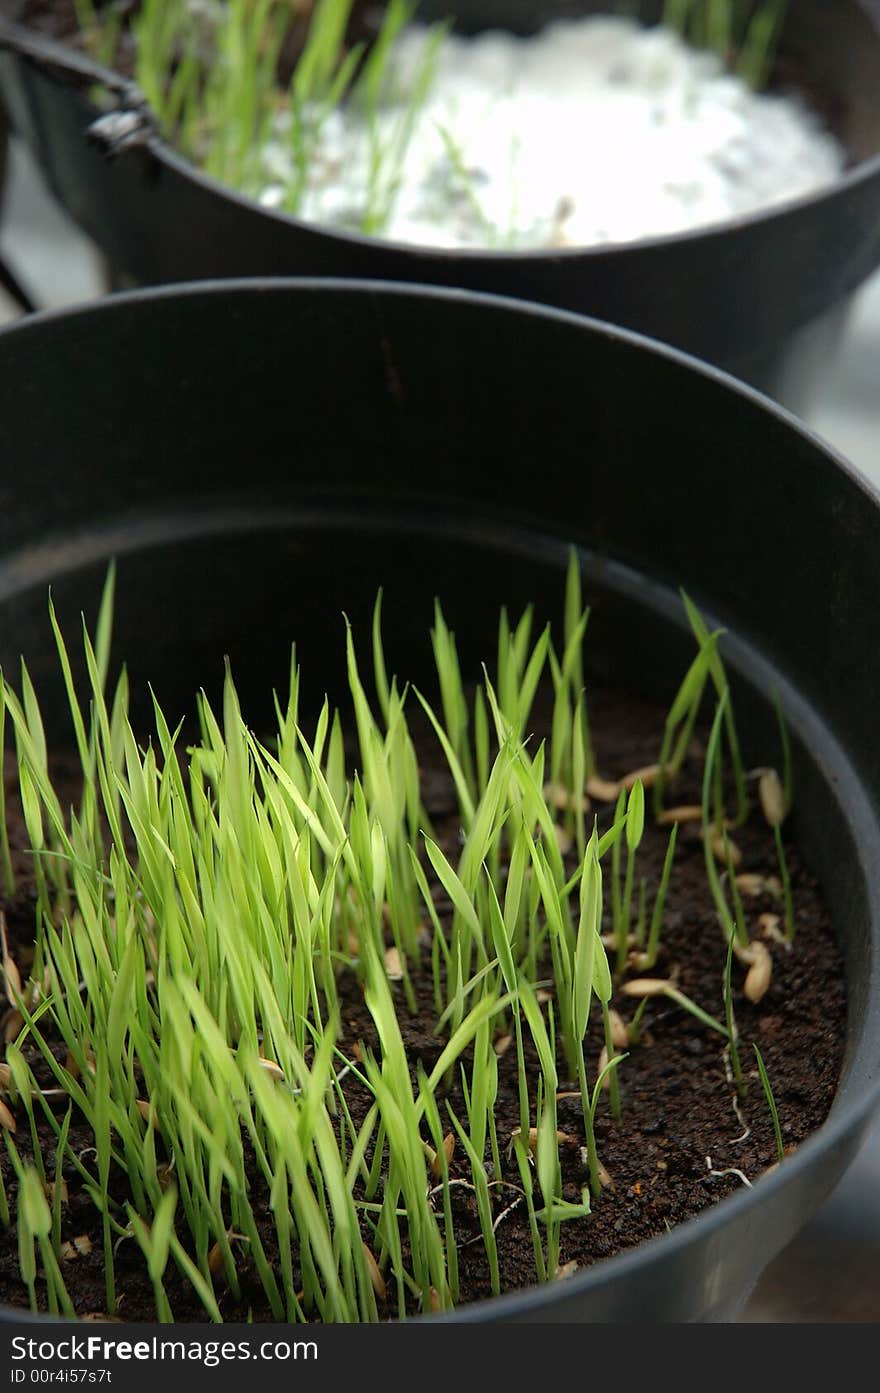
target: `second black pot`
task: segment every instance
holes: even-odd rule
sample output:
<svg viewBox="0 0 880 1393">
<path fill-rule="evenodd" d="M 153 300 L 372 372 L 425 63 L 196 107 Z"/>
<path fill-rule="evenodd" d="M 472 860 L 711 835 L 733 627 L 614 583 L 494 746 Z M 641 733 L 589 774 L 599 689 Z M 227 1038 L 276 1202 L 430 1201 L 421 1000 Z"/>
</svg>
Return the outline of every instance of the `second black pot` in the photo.
<svg viewBox="0 0 880 1393">
<path fill-rule="evenodd" d="M 343 275 L 464 287 L 504 294 L 583 312 L 642 331 L 726 368 L 804 413 L 829 364 L 844 323 L 850 295 L 880 262 L 880 14 L 875 0 L 790 0 L 780 50 L 823 96 L 849 152 L 853 166 L 828 190 L 778 208 L 686 234 L 588 250 L 524 253 L 435 251 L 330 231 L 260 207 L 198 173 L 156 136 L 112 159 L 88 140 L 87 130 L 97 113 L 83 90 L 103 75 L 88 64 L 78 83 L 57 67 L 47 43 L 0 24 L 0 81 L 15 122 L 37 158 L 55 195 L 105 253 L 118 278 L 145 284 L 238 275 Z M 555 16 L 614 9 L 610 0 L 424 0 L 424 15 L 456 13 L 465 29 L 499 26 L 526 33 Z M 660 12 L 659 0 L 639 0 L 626 8 L 654 21 Z M 0 0 L 0 15 L 20 13 L 22 0 Z"/>
<path fill-rule="evenodd" d="M 109 557 L 119 559 L 116 646 L 145 705 L 150 680 L 171 720 L 191 710 L 199 685 L 215 692 L 229 654 L 247 718 L 258 726 L 270 690 L 286 680 L 291 639 L 318 698 L 344 686 L 341 611 L 366 635 L 374 594 L 383 585 L 386 640 L 401 670 L 418 682 L 429 670 L 432 597 L 441 596 L 467 671 L 491 659 L 499 605 L 535 602 L 541 614 L 557 614 L 569 544 L 577 546 L 592 612 L 589 649 L 597 672 L 668 701 L 693 650 L 675 587 L 684 584 L 724 638 L 750 760 L 773 760 L 779 737 L 768 692 L 778 689 L 796 742 L 797 840 L 821 882 L 844 948 L 848 986 L 848 1043 L 840 1089 L 828 1122 L 773 1174 L 660 1238 L 566 1280 L 461 1310 L 460 1320 L 669 1321 L 720 1319 L 738 1309 L 758 1275 L 830 1192 L 857 1148 L 880 1098 L 880 752 L 876 737 L 880 626 L 874 599 L 880 550 L 879 501 L 828 449 L 747 389 L 635 336 L 575 317 L 488 297 L 371 284 L 267 282 L 211 285 L 119 296 L 82 311 L 41 317 L 0 334 L 0 665 L 8 672 L 26 655 L 52 741 L 62 736 L 66 703 L 46 614 L 47 585 L 66 631 L 74 633 L 81 610 L 93 617 Z"/>
</svg>

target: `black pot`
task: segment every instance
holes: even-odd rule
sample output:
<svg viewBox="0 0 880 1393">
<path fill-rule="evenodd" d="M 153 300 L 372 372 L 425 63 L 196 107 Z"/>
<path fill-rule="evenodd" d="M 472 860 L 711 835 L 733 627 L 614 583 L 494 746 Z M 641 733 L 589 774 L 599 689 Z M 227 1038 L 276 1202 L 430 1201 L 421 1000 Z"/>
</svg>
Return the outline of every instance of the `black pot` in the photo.
<svg viewBox="0 0 880 1393">
<path fill-rule="evenodd" d="M 69 633 L 83 610 L 93 617 L 108 558 L 119 558 L 115 652 L 127 661 L 135 693 L 152 680 L 170 718 L 191 710 L 197 686 L 218 687 L 228 653 L 249 719 L 258 724 L 271 688 L 285 681 L 292 637 L 316 697 L 344 689 L 342 609 L 365 634 L 376 587 L 384 585 L 386 638 L 400 670 L 417 680 L 429 668 L 433 595 L 441 595 L 466 668 L 491 657 L 499 605 L 536 601 L 539 613 L 558 615 L 568 546 L 578 546 L 592 612 L 589 647 L 594 665 L 620 683 L 668 700 L 693 649 L 675 588 L 682 583 L 728 637 L 723 640 L 749 760 L 774 759 L 779 737 L 767 692 L 778 688 L 793 734 L 797 778 L 796 837 L 824 887 L 846 955 L 849 1039 L 840 1087 L 829 1121 L 774 1173 L 669 1234 L 566 1280 L 461 1310 L 459 1320 L 668 1321 L 721 1319 L 735 1311 L 760 1273 L 830 1192 L 854 1154 L 880 1098 L 880 752 L 876 736 L 880 628 L 874 596 L 880 547 L 880 502 L 857 476 L 785 414 L 720 374 L 633 335 L 566 314 L 489 297 L 411 287 L 309 281 L 224 283 L 121 295 L 80 311 L 42 316 L 0 333 L 0 410 L 4 439 L 0 497 L 0 663 L 8 672 L 24 652 L 41 697 L 50 738 L 63 738 L 65 703 L 46 614 L 47 585 Z"/>
<path fill-rule="evenodd" d="M 16 123 L 35 153 L 56 196 L 107 255 L 119 281 L 150 283 L 239 275 L 339 275 L 458 286 L 505 294 L 596 315 L 661 339 L 722 366 L 803 412 L 824 372 L 844 325 L 848 298 L 880 261 L 880 14 L 875 0 L 790 0 L 781 48 L 825 98 L 854 164 L 825 192 L 705 230 L 608 248 L 528 253 L 432 251 L 336 232 L 261 208 L 195 171 L 155 136 L 111 160 L 85 134 L 96 113 L 82 89 L 103 74 L 88 63 L 78 80 L 53 66 L 51 46 L 0 27 L 0 80 Z M 460 13 L 463 28 L 503 26 L 524 32 L 555 16 L 613 9 L 612 0 L 423 0 L 423 14 Z M 626 8 L 652 20 L 660 13 L 659 0 L 635 0 Z M 21 0 L 0 0 L 0 13 L 20 10 Z"/>
</svg>

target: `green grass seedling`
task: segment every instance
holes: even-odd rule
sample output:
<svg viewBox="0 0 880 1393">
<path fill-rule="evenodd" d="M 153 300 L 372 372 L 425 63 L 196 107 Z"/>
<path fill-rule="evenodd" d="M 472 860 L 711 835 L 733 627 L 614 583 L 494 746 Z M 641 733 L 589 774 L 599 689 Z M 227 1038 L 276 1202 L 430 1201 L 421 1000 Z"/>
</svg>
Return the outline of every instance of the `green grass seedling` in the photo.
<svg viewBox="0 0 880 1393">
<path fill-rule="evenodd" d="M 753 6 L 738 0 L 664 0 L 661 22 L 695 46 L 712 50 L 722 62 L 756 90 L 762 90 L 769 81 L 789 0 L 761 0 Z"/>
<path fill-rule="evenodd" d="M 675 853 L 678 833 L 678 823 L 673 823 L 671 830 L 663 867 L 660 884 L 655 897 L 644 960 L 644 967 L 649 970 L 656 964 L 660 943 L 664 911 Z"/>
<path fill-rule="evenodd" d="M 735 919 L 727 903 L 723 885 L 716 866 L 713 842 L 719 827 L 717 807 L 713 815 L 710 811 L 715 803 L 715 783 L 720 767 L 720 748 L 722 723 L 725 719 L 729 695 L 726 689 L 718 702 L 706 752 L 702 796 L 702 834 L 704 855 L 707 877 L 722 929 L 726 940 L 736 937 L 742 947 L 747 947 L 749 942 L 748 931 L 743 918 Z M 735 878 L 731 873 L 728 847 L 728 879 L 735 887 Z"/>
<path fill-rule="evenodd" d="M 682 591 L 682 598 L 689 622 L 699 645 L 707 650 L 708 671 L 719 699 L 724 705 L 724 722 L 736 800 L 735 825 L 741 824 L 748 815 L 749 808 L 744 769 L 733 711 L 732 700 L 723 663 L 715 645 L 711 643 L 711 636 L 701 615 L 686 593 Z"/>
<path fill-rule="evenodd" d="M 755 1042 L 753 1045 L 761 1083 L 772 1119 L 777 1156 L 777 1162 L 781 1164 L 785 1158 L 785 1153 L 778 1111 L 766 1067 L 759 1046 Z"/>
<path fill-rule="evenodd" d="M 589 1021 L 591 999 L 598 980 L 601 984 L 601 964 L 606 955 L 599 937 L 602 915 L 602 880 L 595 829 L 586 853 L 580 887 L 580 912 L 572 981 L 572 1024 L 577 1045 L 577 1070 L 583 1105 L 590 1183 L 593 1194 L 597 1198 L 601 1191 L 600 1174 L 583 1050 L 583 1042 Z"/>
<path fill-rule="evenodd" d="M 622 972 L 626 965 L 629 941 L 632 924 L 632 898 L 636 855 L 644 833 L 645 800 L 642 781 L 637 779 L 627 799 L 625 834 L 627 857 L 623 895 L 620 907 L 620 918 L 616 929 L 617 945 L 617 971 Z"/>
</svg>

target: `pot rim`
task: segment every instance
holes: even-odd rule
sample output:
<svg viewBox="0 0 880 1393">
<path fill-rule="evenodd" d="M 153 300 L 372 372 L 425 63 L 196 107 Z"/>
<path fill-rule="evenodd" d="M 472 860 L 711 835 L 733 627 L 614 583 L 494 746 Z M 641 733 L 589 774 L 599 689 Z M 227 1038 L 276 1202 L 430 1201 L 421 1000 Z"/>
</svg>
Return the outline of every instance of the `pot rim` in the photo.
<svg viewBox="0 0 880 1393">
<path fill-rule="evenodd" d="M 146 146 L 158 161 L 212 194 L 228 197 L 236 205 L 298 230 L 322 236 L 359 250 L 377 249 L 406 258 L 431 260 L 439 265 L 463 261 L 472 265 L 483 261 L 502 266 L 546 260 L 568 263 L 605 257 L 616 259 L 678 246 L 685 248 L 697 243 L 737 234 L 787 217 L 797 217 L 803 210 L 831 202 L 853 189 L 880 178 L 880 152 L 845 168 L 833 182 L 810 193 L 795 196 L 782 202 L 680 232 L 657 234 L 626 241 L 579 246 L 513 249 L 461 247 L 447 248 L 418 243 L 408 243 L 377 235 L 369 235 L 299 218 L 282 210 L 270 208 L 198 169 L 170 146 L 161 135 L 152 134 Z"/>
<path fill-rule="evenodd" d="M 484 292 L 408 283 L 351 278 L 313 277 L 248 277 L 186 282 L 121 292 L 83 304 L 42 311 L 0 328 L 0 344 L 60 322 L 111 317 L 141 303 L 273 293 L 320 292 L 363 296 L 438 300 L 452 304 L 464 303 L 565 324 L 675 363 L 711 381 L 780 423 L 789 432 L 795 432 L 834 469 L 842 471 L 876 511 L 880 509 L 880 490 L 831 445 L 788 410 L 721 369 L 640 333 L 569 311 Z M 695 1238 L 721 1230 L 749 1213 L 757 1204 L 771 1203 L 776 1192 L 813 1165 L 813 1159 L 866 1127 L 873 1113 L 880 1110 L 880 1074 L 865 1081 L 858 1095 L 838 1105 L 836 1097 L 828 1117 L 777 1169 L 760 1177 L 760 1184 L 717 1201 L 668 1232 L 579 1271 L 564 1281 L 565 1293 L 577 1296 L 611 1281 L 625 1279 L 630 1273 L 671 1253 L 685 1251 Z M 475 1301 L 451 1313 L 423 1314 L 415 1320 L 479 1322 L 497 1318 L 513 1319 L 553 1301 L 553 1282 Z M 880 920 L 875 925 L 874 939 L 880 942 Z"/>
<path fill-rule="evenodd" d="M 147 105 L 152 129 L 142 145 L 161 165 L 215 197 L 226 198 L 243 210 L 316 237 L 320 236 L 361 251 L 375 249 L 413 259 L 424 259 L 440 265 L 461 261 L 473 265 L 483 260 L 501 267 L 521 262 L 597 260 L 603 257 L 617 259 L 674 247 L 688 248 L 695 243 L 735 234 L 801 214 L 805 209 L 826 204 L 875 179 L 880 180 L 880 151 L 844 168 L 832 183 L 808 193 L 728 218 L 678 232 L 654 234 L 629 241 L 554 248 L 502 249 L 480 248 L 448 248 L 412 243 L 341 229 L 266 206 L 203 171 L 179 154 L 154 126 L 153 110 Z M 5 27 L 10 37 L 10 47 L 20 59 L 37 67 L 44 75 L 63 85 L 63 78 L 52 78 L 53 54 L 60 45 L 19 24 L 0 17 L 0 41 Z M 91 76 L 92 83 L 118 89 L 119 74 L 87 57 L 76 55 L 79 77 Z M 880 44 L 880 20 L 857 5 L 861 13 L 875 26 Z M 16 30 L 29 36 L 26 50 L 16 48 Z M 98 118 L 102 114 L 78 88 L 73 88 Z"/>
</svg>

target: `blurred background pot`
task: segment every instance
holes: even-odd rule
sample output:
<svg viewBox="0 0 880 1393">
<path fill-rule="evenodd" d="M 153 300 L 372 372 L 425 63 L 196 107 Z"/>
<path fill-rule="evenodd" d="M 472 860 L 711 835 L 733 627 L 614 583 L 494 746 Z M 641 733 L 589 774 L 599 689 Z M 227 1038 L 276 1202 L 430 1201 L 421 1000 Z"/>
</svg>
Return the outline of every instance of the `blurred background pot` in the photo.
<svg viewBox="0 0 880 1393">
<path fill-rule="evenodd" d="M 146 125 L 141 143 L 110 158 L 86 134 L 97 113 L 85 92 L 109 74 L 85 61 L 78 76 L 58 65 L 50 43 L 0 20 L 0 82 L 17 127 L 35 153 L 54 194 L 106 254 L 115 284 L 250 275 L 344 275 L 465 287 L 511 295 L 598 316 L 652 335 L 725 368 L 803 412 L 817 388 L 842 332 L 851 294 L 880 262 L 880 14 L 873 0 L 790 0 L 781 42 L 781 56 L 820 98 L 849 154 L 851 165 L 831 187 L 810 197 L 701 230 L 615 246 L 528 252 L 433 250 L 342 233 L 271 211 L 207 178 L 178 156 Z M 419 11 L 426 19 L 454 12 L 463 31 L 497 26 L 528 34 L 552 18 L 611 10 L 609 0 L 425 0 Z M 650 22 L 659 18 L 660 0 L 639 0 L 625 8 Z M 0 15 L 15 17 L 21 0 L 0 0 Z"/>
</svg>

